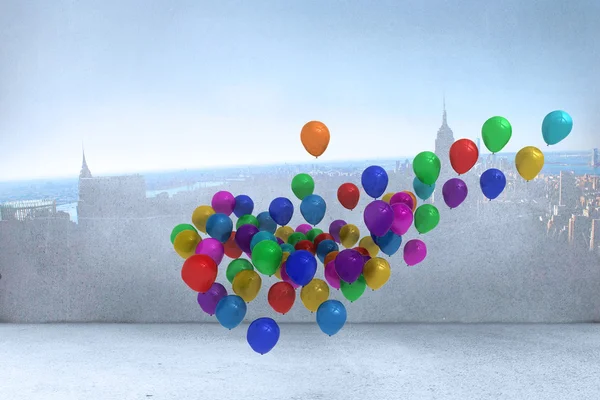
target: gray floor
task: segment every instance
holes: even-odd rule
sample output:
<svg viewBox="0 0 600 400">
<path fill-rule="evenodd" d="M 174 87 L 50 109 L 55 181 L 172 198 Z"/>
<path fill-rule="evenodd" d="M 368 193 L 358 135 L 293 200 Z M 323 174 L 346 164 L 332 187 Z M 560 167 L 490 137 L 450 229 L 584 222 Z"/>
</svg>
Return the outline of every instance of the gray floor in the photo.
<svg viewBox="0 0 600 400">
<path fill-rule="evenodd" d="M 600 325 L 347 325 L 341 333 L 330 338 L 322 334 L 315 325 L 281 325 L 281 340 L 272 352 L 263 356 L 253 353 L 245 341 L 246 325 L 229 332 L 217 325 L 0 325 L 0 400 L 50 400 L 207 399 L 211 400 L 342 399 L 527 399 L 600 399 Z"/>
</svg>

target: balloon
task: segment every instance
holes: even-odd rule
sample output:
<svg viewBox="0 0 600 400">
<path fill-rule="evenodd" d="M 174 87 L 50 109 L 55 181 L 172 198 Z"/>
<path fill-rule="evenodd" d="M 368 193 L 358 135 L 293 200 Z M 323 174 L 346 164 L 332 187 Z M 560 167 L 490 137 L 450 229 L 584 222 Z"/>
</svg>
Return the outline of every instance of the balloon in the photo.
<svg viewBox="0 0 600 400">
<path fill-rule="evenodd" d="M 244 225 L 252 225 L 256 227 L 257 228 L 259 228 L 260 224 L 258 220 L 255 216 L 248 214 L 241 216 L 236 223 L 236 228 L 238 231 L 240 227 Z"/>
<path fill-rule="evenodd" d="M 235 206 L 233 212 L 236 217 L 240 218 L 245 215 L 251 215 L 254 210 L 254 205 L 253 201 L 249 196 L 245 195 L 239 195 L 235 197 Z"/>
<path fill-rule="evenodd" d="M 261 242 L 265 240 L 269 240 L 275 243 L 279 246 L 276 237 L 272 234 L 266 231 L 260 231 L 253 235 L 253 236 L 250 243 L 250 252 L 252 252 L 255 246 L 260 242 Z"/>
<path fill-rule="evenodd" d="M 353 302 L 357 300 L 363 295 L 366 288 L 366 282 L 363 276 L 361 274 L 357 280 L 352 283 L 349 283 L 341 279 L 340 287 L 342 294 L 345 298 L 351 302 Z"/>
<path fill-rule="evenodd" d="M 390 202 L 390 200 L 394 194 L 393 192 L 387 192 L 382 198 L 382 200 L 389 204 Z"/>
<path fill-rule="evenodd" d="M 217 305 L 221 299 L 227 295 L 227 291 L 224 286 L 219 283 L 215 282 L 206 293 L 198 293 L 197 299 L 198 303 L 203 311 L 211 316 L 215 314 L 216 309 Z"/>
<path fill-rule="evenodd" d="M 396 253 L 399 249 L 401 245 L 402 241 L 402 237 L 396 234 L 390 230 L 384 236 L 378 237 L 372 237 L 374 241 L 379 247 L 382 252 L 387 255 L 391 256 Z"/>
<path fill-rule="evenodd" d="M 286 273 L 293 282 L 300 286 L 303 286 L 307 284 L 313 279 L 317 269 L 317 262 L 314 255 L 307 251 L 303 250 L 297 250 L 289 256 L 285 264 L 285 269 Z"/>
<path fill-rule="evenodd" d="M 202 240 L 198 233 L 194 230 L 184 230 L 179 232 L 175 238 L 173 246 L 178 255 L 185 259 L 189 258 L 191 255 L 195 254 L 195 250 L 198 243 Z"/>
<path fill-rule="evenodd" d="M 365 224 L 370 232 L 375 235 L 380 236 L 385 234 L 389 230 L 393 223 L 394 219 L 394 212 L 389 204 L 381 200 L 374 200 L 366 206 L 363 216 Z"/>
<path fill-rule="evenodd" d="M 437 181 L 441 170 L 441 161 L 435 153 L 429 151 L 425 151 L 418 154 L 413 161 L 413 171 L 418 179 L 425 184 L 432 185 Z"/>
<path fill-rule="evenodd" d="M 486 198 L 492 200 L 498 197 L 503 191 L 506 185 L 506 178 L 504 174 L 499 169 L 492 168 L 485 171 L 480 177 L 480 184 L 482 192 Z"/>
<path fill-rule="evenodd" d="M 476 144 L 471 139 L 459 139 L 452 144 L 450 148 L 450 154 L 449 152 L 451 166 L 459 175 L 467 173 L 477 162 L 479 158 L 479 151 Z"/>
<path fill-rule="evenodd" d="M 341 228 L 347 224 L 345 220 L 337 219 L 339 220 L 335 220 L 330 224 L 329 229 L 329 233 L 334 239 L 337 243 L 341 243 L 340 234 L 340 232 Z"/>
<path fill-rule="evenodd" d="M 206 224 L 206 228 L 208 235 L 214 238 L 224 244 L 230 237 L 233 230 L 233 223 L 230 218 L 226 215 L 221 213 L 215 213 L 209 217 Z"/>
<path fill-rule="evenodd" d="M 257 234 L 259 231 L 257 227 L 249 224 L 241 225 L 236 232 L 235 241 L 238 246 L 243 252 L 247 253 L 251 253 L 251 243 L 253 236 Z"/>
<path fill-rule="evenodd" d="M 415 208 L 416 210 L 417 202 L 417 197 L 410 191 L 404 191 L 402 192 L 406 193 L 412 198 L 413 202 L 412 211 L 414 212 Z"/>
<path fill-rule="evenodd" d="M 308 251 L 315 256 L 316 252 L 316 251 L 314 243 L 309 240 L 305 239 L 307 240 L 301 240 L 297 242 L 294 246 L 295 250 L 304 250 Z"/>
<path fill-rule="evenodd" d="M 415 227 L 420 234 L 424 234 L 434 229 L 439 224 L 440 218 L 439 210 L 434 206 L 430 204 L 422 204 L 415 212 L 414 217 L 414 221 Z"/>
<path fill-rule="evenodd" d="M 537 176 L 544 166 L 544 155 L 541 150 L 533 146 L 528 146 L 521 149 L 517 154 L 515 158 L 515 162 L 516 168 L 521 177 L 522 177 L 527 181 L 533 180 Z"/>
<path fill-rule="evenodd" d="M 345 249 L 336 256 L 335 263 L 336 271 L 340 278 L 342 280 L 349 283 L 355 282 L 362 273 L 365 261 L 361 253 L 353 249 Z"/>
<path fill-rule="evenodd" d="M 435 184 L 429 185 L 427 185 L 422 182 L 416 177 L 413 180 L 413 189 L 414 189 L 417 196 L 422 200 L 426 200 L 430 198 L 433 193 L 435 189 Z"/>
<path fill-rule="evenodd" d="M 339 248 L 336 242 L 328 239 L 329 240 L 325 240 L 321 241 L 317 247 L 316 251 L 317 257 L 318 257 L 320 261 L 324 263 L 325 258 L 330 252 L 339 250 Z"/>
<path fill-rule="evenodd" d="M 359 247 L 354 247 L 353 250 L 355 250 L 359 252 L 363 257 L 369 257 L 370 259 L 370 255 L 368 251 L 368 250 L 362 247 L 358 246 Z"/>
<path fill-rule="evenodd" d="M 288 238 L 288 243 L 294 246 L 299 242 L 303 240 L 307 240 L 305 235 L 303 233 L 299 232 L 293 232 Z"/>
<path fill-rule="evenodd" d="M 290 311 L 294 304 L 296 296 L 294 287 L 290 283 L 286 282 L 277 282 L 270 287 L 268 294 L 268 302 L 274 311 L 281 314 L 285 314 Z"/>
<path fill-rule="evenodd" d="M 314 241 L 316 238 L 318 236 L 324 232 L 321 229 L 317 228 L 313 228 L 306 233 L 307 240 Z"/>
<path fill-rule="evenodd" d="M 252 251 L 252 263 L 257 270 L 264 275 L 272 276 L 278 268 L 280 266 L 283 254 L 281 247 L 276 241 L 268 240 L 264 240 L 259 242 L 258 242 Z"/>
<path fill-rule="evenodd" d="M 389 279 L 391 275 L 391 271 L 389 262 L 383 258 L 375 257 L 366 262 L 363 275 L 365 279 L 367 286 L 373 290 L 377 290 L 381 288 Z"/>
<path fill-rule="evenodd" d="M 237 232 L 233 231 L 228 240 L 223 244 L 224 250 L 224 254 L 228 257 L 232 259 L 236 259 L 240 257 L 242 253 L 242 251 L 238 246 L 235 241 L 235 237 L 236 233 Z"/>
<path fill-rule="evenodd" d="M 349 210 L 353 210 L 357 205 L 359 201 L 360 197 L 360 191 L 357 186 L 351 183 L 344 183 L 338 188 L 337 195 L 338 200 L 343 207 Z"/>
<path fill-rule="evenodd" d="M 376 244 L 371 236 L 366 236 L 359 240 L 359 247 L 366 249 L 370 257 L 376 257 L 380 250 L 377 244 Z"/>
<path fill-rule="evenodd" d="M 276 237 L 281 239 L 285 242 L 287 242 L 289 237 L 294 231 L 291 227 L 287 226 L 282 226 L 276 229 L 275 235 Z"/>
<path fill-rule="evenodd" d="M 390 200 L 390 205 L 398 204 L 399 203 L 404 204 L 412 211 L 414 207 L 415 203 L 413 199 L 409 193 L 405 192 L 399 192 L 394 194 Z"/>
<path fill-rule="evenodd" d="M 262 355 L 266 354 L 274 348 L 278 341 L 280 336 L 280 329 L 276 322 L 273 319 L 264 317 L 266 318 L 259 318 L 253 321 L 249 326 L 247 332 L 247 342 L 254 351 Z"/>
<path fill-rule="evenodd" d="M 411 208 L 404 203 L 396 203 L 391 206 L 393 213 L 394 217 L 393 222 L 390 228 L 392 232 L 400 236 L 405 234 L 409 230 L 413 223 L 414 216 Z M 381 236 L 386 235 L 387 231 L 382 234 L 376 236 Z"/>
<path fill-rule="evenodd" d="M 300 224 L 295 230 L 295 232 L 299 232 L 304 234 L 305 236 L 312 228 L 312 226 L 308 224 Z"/>
<path fill-rule="evenodd" d="M 226 277 L 229 282 L 233 283 L 235 276 L 240 272 L 244 270 L 253 270 L 254 268 L 250 261 L 243 259 L 237 259 L 230 262 L 226 270 Z"/>
<path fill-rule="evenodd" d="M 326 255 L 326 256 L 323 262 L 324 265 L 326 265 L 332 261 L 334 261 L 337 256 L 338 253 L 339 255 L 339 251 L 333 251 Z"/>
<path fill-rule="evenodd" d="M 321 242 L 325 240 L 333 240 L 333 236 L 327 233 L 322 233 L 315 237 L 313 242 L 314 242 L 315 247 L 318 247 Z"/>
<path fill-rule="evenodd" d="M 308 153 L 317 158 L 325 152 L 328 146 L 330 139 L 330 133 L 326 125 L 318 121 L 310 121 L 303 126 L 300 136 L 303 146 Z"/>
<path fill-rule="evenodd" d="M 282 245 L 280 244 L 284 244 L 284 241 L 279 238 L 276 238 L 276 242 L 277 240 L 278 244 Z"/>
<path fill-rule="evenodd" d="M 218 266 L 221 262 L 224 256 L 224 247 L 222 243 L 215 239 L 211 238 L 207 238 L 198 243 L 195 250 L 195 254 L 204 254 L 210 257 Z"/>
<path fill-rule="evenodd" d="M 278 197 L 273 200 L 270 204 L 269 209 L 269 213 L 272 219 L 279 225 L 287 225 L 293 217 L 294 207 L 292 203 L 289 199 L 282 197 Z"/>
<path fill-rule="evenodd" d="M 235 198 L 230 192 L 226 191 L 219 191 L 213 195 L 211 205 L 216 213 L 221 213 L 227 216 L 231 215 L 235 207 Z"/>
<path fill-rule="evenodd" d="M 170 238 L 172 244 L 174 244 L 175 239 L 177 235 L 181 232 L 185 230 L 189 230 L 193 231 L 197 233 L 196 228 L 193 226 L 189 224 L 179 224 L 173 228 Z"/>
<path fill-rule="evenodd" d="M 293 192 L 298 199 L 302 200 L 306 197 L 313 194 L 315 186 L 315 183 L 312 177 L 308 174 L 304 173 L 300 173 L 295 176 L 292 181 L 291 186 Z"/>
<path fill-rule="evenodd" d="M 215 210 L 211 206 L 203 205 L 196 208 L 192 214 L 192 222 L 197 229 L 203 233 L 207 233 L 206 226 L 209 217 L 215 214 Z"/>
<path fill-rule="evenodd" d="M 426 257 L 427 253 L 427 249 L 426 244 L 422 241 L 418 239 L 412 239 L 407 242 L 404 247 L 404 260 L 408 266 L 413 266 L 423 261 Z"/>
<path fill-rule="evenodd" d="M 217 319 L 222 326 L 231 330 L 239 325 L 244 320 L 247 310 L 246 304 L 242 298 L 236 295 L 227 295 L 219 301 L 216 307 L 215 314 Z"/>
<path fill-rule="evenodd" d="M 280 244 L 280 246 L 282 250 L 284 253 L 286 252 L 290 254 L 294 252 L 295 250 L 294 246 L 288 243 L 283 243 L 285 244 Z"/>
<path fill-rule="evenodd" d="M 325 215 L 326 211 L 326 202 L 322 197 L 318 195 L 313 194 L 305 197 L 302 201 L 300 207 L 301 214 L 308 223 L 314 226 L 321 222 Z"/>
<path fill-rule="evenodd" d="M 324 275 L 327 282 L 330 286 L 336 289 L 340 289 L 340 278 L 335 268 L 335 261 L 331 261 L 326 264 L 325 269 Z"/>
<path fill-rule="evenodd" d="M 286 267 L 287 259 L 286 262 L 284 262 L 280 268 L 280 272 L 281 278 L 284 282 L 290 283 L 294 289 L 299 287 L 301 286 L 297 284 L 291 279 L 287 273 L 287 269 Z"/>
<path fill-rule="evenodd" d="M 549 145 L 557 144 L 567 137 L 571 133 L 573 126 L 573 121 L 571 116 L 566 111 L 556 110 L 546 115 L 542 123 L 542 133 L 544 141 Z"/>
<path fill-rule="evenodd" d="M 379 166 L 368 166 L 363 172 L 361 176 L 361 183 L 366 193 L 371 197 L 375 199 L 381 196 L 385 191 L 388 185 L 389 180 L 386 170 Z"/>
<path fill-rule="evenodd" d="M 259 224 L 259 230 L 262 231 L 266 231 L 272 234 L 274 234 L 277 228 L 277 224 L 275 222 L 271 217 L 269 213 L 265 211 L 258 214 L 256 218 Z"/>
<path fill-rule="evenodd" d="M 300 293 L 300 297 L 303 304 L 308 310 L 312 312 L 316 312 L 321 304 L 326 301 L 329 297 L 329 287 L 326 282 L 320 279 L 312 279 L 307 285 L 303 286 Z"/>
<path fill-rule="evenodd" d="M 200 293 L 204 293 L 209 290 L 215 281 L 217 276 L 217 265 L 209 256 L 201 254 L 194 254 L 187 259 L 184 263 L 181 272 L 182 279 L 192 290 Z"/>
<path fill-rule="evenodd" d="M 341 228 L 340 233 L 340 240 L 342 245 L 346 248 L 350 248 L 354 246 L 358 241 L 360 237 L 360 231 L 355 225 L 351 224 L 346 224 Z"/>
<path fill-rule="evenodd" d="M 468 190 L 467 186 L 465 182 L 458 178 L 452 178 L 443 184 L 442 192 L 445 203 L 451 208 L 455 208 L 462 204 L 466 198 L 468 194 Z"/>
<path fill-rule="evenodd" d="M 496 116 L 488 119 L 483 125 L 481 130 L 482 134 L 482 138 L 487 149 L 493 153 L 498 153 L 504 148 L 511 138 L 512 134 L 512 127 L 510 123 L 506 118 L 500 116 Z"/>
<path fill-rule="evenodd" d="M 345 307 L 339 300 L 327 300 L 320 305 L 316 314 L 316 320 L 321 331 L 331 337 L 340 331 L 345 324 L 347 319 L 347 312 Z"/>
<path fill-rule="evenodd" d="M 235 275 L 232 285 L 233 291 L 239 296 L 246 302 L 248 303 L 255 299 L 259 292 L 261 287 L 262 281 L 261 277 L 256 271 L 244 269 Z"/>
</svg>

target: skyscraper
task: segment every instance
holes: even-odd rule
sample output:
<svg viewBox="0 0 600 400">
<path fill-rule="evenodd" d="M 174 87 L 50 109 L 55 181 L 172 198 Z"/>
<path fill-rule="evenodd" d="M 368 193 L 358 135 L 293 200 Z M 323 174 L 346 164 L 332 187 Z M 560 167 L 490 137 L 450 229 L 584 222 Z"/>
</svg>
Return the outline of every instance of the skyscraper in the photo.
<svg viewBox="0 0 600 400">
<path fill-rule="evenodd" d="M 559 205 L 567 207 L 569 209 L 574 209 L 577 205 L 579 198 L 576 191 L 576 181 L 573 171 L 569 172 L 561 171 L 559 179 Z"/>
<path fill-rule="evenodd" d="M 441 162 L 441 170 L 440 177 L 438 180 L 441 184 L 450 178 L 452 171 L 449 156 L 450 148 L 454 142 L 454 137 L 452 129 L 449 126 L 447 122 L 447 115 L 445 101 L 444 97 L 442 124 L 438 130 L 435 142 L 435 153 L 439 158 Z"/>
<path fill-rule="evenodd" d="M 478 151 L 481 157 L 481 140 L 478 136 L 476 139 L 476 144 Z"/>
</svg>

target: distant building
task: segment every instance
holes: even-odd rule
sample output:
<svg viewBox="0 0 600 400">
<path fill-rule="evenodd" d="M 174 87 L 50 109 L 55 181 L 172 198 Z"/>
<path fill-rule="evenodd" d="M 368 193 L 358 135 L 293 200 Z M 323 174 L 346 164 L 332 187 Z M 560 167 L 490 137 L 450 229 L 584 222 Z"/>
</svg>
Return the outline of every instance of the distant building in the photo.
<svg viewBox="0 0 600 400">
<path fill-rule="evenodd" d="M 590 238 L 590 251 L 598 251 L 600 248 L 600 219 L 594 219 L 593 221 L 592 219 Z"/>
<path fill-rule="evenodd" d="M 444 99 L 444 102 L 442 124 L 438 130 L 435 142 L 435 153 L 440 159 L 442 168 L 438 182 L 445 182 L 452 174 L 452 170 L 450 162 L 449 153 L 451 147 L 455 140 L 453 132 L 447 122 L 447 113 Z"/>
<path fill-rule="evenodd" d="M 591 165 L 594 167 L 596 167 L 600 168 L 600 153 L 598 148 L 594 148 L 592 151 L 592 156 Z"/>
<path fill-rule="evenodd" d="M 481 158 L 481 140 L 478 136 L 476 139 L 476 144 L 478 151 L 480 155 Z"/>
<path fill-rule="evenodd" d="M 20 201 L 6 202 L 0 206 L 0 219 L 4 221 L 22 221 L 40 218 L 54 217 L 57 213 L 55 200 L 24 200 Z"/>
<path fill-rule="evenodd" d="M 579 197 L 576 190 L 576 179 L 573 171 L 568 171 L 570 172 L 561 171 L 559 178 L 559 205 L 567 207 L 568 209 L 572 209 L 576 207 L 579 200 Z"/>
</svg>

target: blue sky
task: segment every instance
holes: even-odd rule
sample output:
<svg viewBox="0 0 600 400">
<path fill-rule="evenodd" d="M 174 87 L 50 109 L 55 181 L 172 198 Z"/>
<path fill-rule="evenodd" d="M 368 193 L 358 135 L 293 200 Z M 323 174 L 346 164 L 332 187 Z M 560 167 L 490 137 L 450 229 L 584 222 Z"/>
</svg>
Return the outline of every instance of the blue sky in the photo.
<svg viewBox="0 0 600 400">
<path fill-rule="evenodd" d="M 504 115 L 514 124 L 513 138 L 505 150 L 513 152 L 526 145 L 544 146 L 540 131 L 542 117 L 555 108 L 570 112 L 576 124 L 571 136 L 552 150 L 587 149 L 600 146 L 596 125 L 599 116 L 597 67 L 600 55 L 596 41 L 600 34 L 600 4 L 597 0 L 563 1 L 363 1 L 99 1 L 93 2 L 8 0 L 0 3 L 0 180 L 77 175 L 81 162 L 81 145 L 84 141 L 89 165 L 94 174 L 203 167 L 209 166 L 311 160 L 298 139 L 303 123 L 317 118 L 329 126 L 333 137 L 323 160 L 408 156 L 433 148 L 435 135 L 441 121 L 442 98 L 445 91 L 449 122 L 457 138 L 476 138 L 485 119 L 494 115 Z"/>
</svg>

